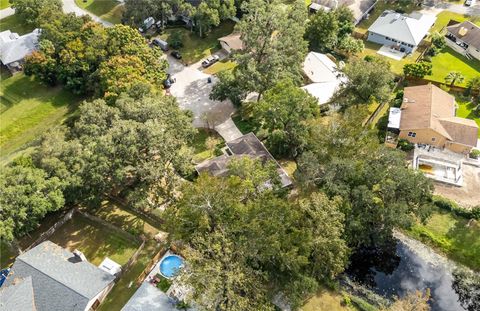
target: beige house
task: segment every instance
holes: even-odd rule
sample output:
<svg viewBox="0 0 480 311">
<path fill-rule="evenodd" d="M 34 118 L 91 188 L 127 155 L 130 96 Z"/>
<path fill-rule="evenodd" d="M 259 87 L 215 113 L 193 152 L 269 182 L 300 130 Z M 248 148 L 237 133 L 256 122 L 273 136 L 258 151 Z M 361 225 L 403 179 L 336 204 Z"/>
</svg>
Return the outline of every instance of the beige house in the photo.
<svg viewBox="0 0 480 311">
<path fill-rule="evenodd" d="M 226 52 L 230 54 L 231 53 L 238 50 L 242 50 L 244 47 L 243 43 L 240 37 L 240 33 L 232 33 L 232 34 L 222 37 L 218 39 L 222 47 Z"/>
<path fill-rule="evenodd" d="M 477 145 L 478 126 L 473 120 L 457 117 L 455 116 L 456 108 L 455 98 L 446 92 L 431 84 L 419 86 L 409 87 L 404 88 L 404 98 L 401 108 L 401 112 L 399 128 L 399 138 L 408 140 L 413 143 L 430 145 L 439 148 L 446 148 L 457 153 L 469 153 L 473 147 Z"/>
<path fill-rule="evenodd" d="M 464 22 L 460 23 L 447 27 L 446 41 L 448 45 L 458 52 L 467 56 L 468 57 L 473 57 L 480 61 L 480 27 L 469 21 Z"/>
</svg>

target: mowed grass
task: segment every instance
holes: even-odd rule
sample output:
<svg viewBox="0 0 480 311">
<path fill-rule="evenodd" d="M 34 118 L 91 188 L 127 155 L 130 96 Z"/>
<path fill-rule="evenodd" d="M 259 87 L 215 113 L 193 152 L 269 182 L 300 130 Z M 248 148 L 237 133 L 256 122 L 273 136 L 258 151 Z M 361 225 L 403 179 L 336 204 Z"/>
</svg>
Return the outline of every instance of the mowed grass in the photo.
<svg viewBox="0 0 480 311">
<path fill-rule="evenodd" d="M 72 251 L 75 249 L 82 251 L 91 263 L 98 266 L 106 257 L 108 257 L 121 265 L 125 264 L 130 258 L 141 243 L 134 240 L 125 233 L 112 229 L 90 219 L 80 214 L 75 214 L 72 218 L 59 228 L 55 232 L 48 240 Z"/>
<path fill-rule="evenodd" d="M 432 75 L 424 77 L 425 79 L 437 82 L 445 83 L 445 78 L 450 72 L 455 71 L 461 72 L 465 79 L 462 83 L 456 83 L 456 85 L 461 86 L 466 86 L 468 80 L 480 75 L 480 61 L 473 59 L 469 60 L 464 56 L 456 52 L 452 49 L 450 47 L 446 47 L 442 52 L 431 58 L 432 68 Z"/>
<path fill-rule="evenodd" d="M 76 109 L 79 99 L 60 87 L 48 87 L 33 79 L 22 74 L 17 75 L 1 80 L 0 91 L 0 160 L 3 161 L 12 153 L 32 141 L 38 138 L 50 128 L 61 123 L 66 117 Z"/>
<path fill-rule="evenodd" d="M 475 104 L 473 102 L 465 101 L 464 101 L 457 99 L 457 103 L 458 107 L 456 111 L 456 116 L 464 118 L 466 118 L 474 120 L 480 128 L 480 115 L 475 113 L 473 110 L 475 108 Z M 480 130 L 478 133 L 478 137 L 480 138 Z"/>
<path fill-rule="evenodd" d="M 217 146 L 222 145 L 224 142 L 223 138 L 215 132 L 204 129 L 198 129 L 198 131 L 193 139 L 192 146 L 194 154 L 193 159 L 197 164 L 207 159 L 212 158 L 215 156 L 214 152 L 215 148 L 207 148 L 206 143 L 208 138 L 211 137 L 218 141 Z"/>
<path fill-rule="evenodd" d="M 233 69 L 236 65 L 237 64 L 233 61 L 229 59 L 225 59 L 227 60 L 223 60 L 216 63 L 204 70 L 203 72 L 207 74 L 214 75 L 219 73 L 223 71 Z"/>
<path fill-rule="evenodd" d="M 10 30 L 12 32 L 19 33 L 17 34 L 22 35 L 30 32 L 34 30 L 34 27 L 26 24 L 21 18 L 14 14 L 5 18 L 1 19 L 0 20 L 0 32 L 2 32 L 6 30 Z"/>
<path fill-rule="evenodd" d="M 120 311 L 137 290 L 139 286 L 135 282 L 140 275 L 147 266 L 155 254 L 161 249 L 162 245 L 157 243 L 153 240 L 149 240 L 139 254 L 138 259 L 129 270 L 126 271 L 115 285 L 112 290 L 107 296 L 98 309 L 100 311 Z"/>
<path fill-rule="evenodd" d="M 88 1 L 80 0 L 75 0 L 75 2 L 78 6 L 103 19 L 114 24 L 121 23 L 121 19 L 124 11 L 124 7 L 119 1 L 113 0 L 86 0 Z"/>
<path fill-rule="evenodd" d="M 11 2 L 10 4 L 9 0 L 0 0 L 0 9 L 4 9 L 11 6 Z"/>
<path fill-rule="evenodd" d="M 433 214 L 426 224 L 416 223 L 407 233 L 414 238 L 432 246 L 445 254 L 450 258 L 475 270 L 480 272 L 480 223 L 476 221 L 469 222 L 469 220 L 455 215 L 450 212 L 437 209 Z"/>
<path fill-rule="evenodd" d="M 382 45 L 368 41 L 364 41 L 365 46 L 364 50 L 360 53 L 358 55 L 359 58 L 363 58 L 368 55 L 377 57 L 383 59 L 387 61 L 391 64 L 391 71 L 398 75 L 403 75 L 403 66 L 406 64 L 414 63 L 419 56 L 420 56 L 420 52 L 417 50 L 412 54 L 403 58 L 402 60 L 397 60 L 378 54 L 377 52 L 382 46 Z"/>
<path fill-rule="evenodd" d="M 88 211 L 92 214 L 105 220 L 119 228 L 134 235 L 138 236 L 142 234 L 152 239 L 159 231 L 159 224 L 145 217 L 139 213 L 132 210 L 127 210 L 123 208 L 117 203 L 110 201 L 104 201 L 98 209 L 94 211 Z"/>
<path fill-rule="evenodd" d="M 202 59 L 209 56 L 221 48 L 217 39 L 232 33 L 235 23 L 229 20 L 223 22 L 217 27 L 213 29 L 205 38 L 200 38 L 196 33 L 184 28 L 180 28 L 166 29 L 160 38 L 167 41 L 170 36 L 175 33 L 179 33 L 182 38 L 183 47 L 179 49 L 182 55 L 184 63 L 188 65 L 197 62 Z"/>
</svg>

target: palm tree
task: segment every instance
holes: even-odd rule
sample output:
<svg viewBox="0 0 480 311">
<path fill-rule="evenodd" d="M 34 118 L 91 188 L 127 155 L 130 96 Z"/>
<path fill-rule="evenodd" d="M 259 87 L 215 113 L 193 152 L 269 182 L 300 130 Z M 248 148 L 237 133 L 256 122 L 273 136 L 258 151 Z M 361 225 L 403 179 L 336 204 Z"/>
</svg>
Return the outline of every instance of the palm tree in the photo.
<svg viewBox="0 0 480 311">
<path fill-rule="evenodd" d="M 479 96 L 480 96 L 480 76 L 478 76 L 471 79 L 467 82 L 467 89 L 470 95 L 474 97 Z"/>
<path fill-rule="evenodd" d="M 464 81 L 464 77 L 462 74 L 462 73 L 456 71 L 452 71 L 445 77 L 445 81 L 448 83 L 450 83 L 450 86 L 454 86 L 456 82 L 462 83 Z"/>
</svg>

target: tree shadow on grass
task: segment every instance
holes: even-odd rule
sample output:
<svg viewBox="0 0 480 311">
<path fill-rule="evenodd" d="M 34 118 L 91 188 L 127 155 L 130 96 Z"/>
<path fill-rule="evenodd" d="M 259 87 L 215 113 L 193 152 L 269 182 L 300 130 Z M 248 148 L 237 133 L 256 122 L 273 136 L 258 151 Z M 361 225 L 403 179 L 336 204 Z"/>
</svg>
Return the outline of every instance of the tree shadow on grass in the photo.
<svg viewBox="0 0 480 311">
<path fill-rule="evenodd" d="M 450 252 L 452 257 L 464 264 L 477 271 L 480 271 L 480 224 L 476 221 L 472 221 L 469 225 L 469 220 L 462 218 L 458 216 L 454 216 L 456 219 L 455 225 L 447 232 L 446 236 L 451 242 L 452 246 Z"/>
</svg>

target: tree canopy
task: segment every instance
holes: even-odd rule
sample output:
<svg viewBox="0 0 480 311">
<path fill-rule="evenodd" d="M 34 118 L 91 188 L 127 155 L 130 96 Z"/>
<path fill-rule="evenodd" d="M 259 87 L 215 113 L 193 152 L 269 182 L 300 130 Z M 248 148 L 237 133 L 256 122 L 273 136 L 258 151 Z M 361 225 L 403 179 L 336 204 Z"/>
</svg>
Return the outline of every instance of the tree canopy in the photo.
<svg viewBox="0 0 480 311">
<path fill-rule="evenodd" d="M 307 144 L 309 148 L 300 158 L 298 162 L 297 178 L 305 187 L 322 190 L 330 197 L 340 196 L 344 199 L 343 212 L 346 216 L 345 235 L 349 245 L 354 248 L 365 247 L 376 247 L 381 246 L 390 241 L 392 236 L 392 230 L 396 227 L 408 227 L 415 220 L 414 215 L 424 219 L 429 215 L 431 195 L 433 187 L 430 181 L 420 172 L 411 170 L 405 166 L 405 160 L 403 152 L 379 146 L 374 135 L 354 121 L 360 121 L 361 117 L 347 115 L 345 120 L 338 121 L 334 118 L 326 124 L 317 123 L 313 127 Z"/>
<path fill-rule="evenodd" d="M 167 62 L 160 58 L 161 54 L 160 50 L 156 48 L 150 48 L 143 37 L 134 29 L 128 26 L 118 25 L 107 28 L 86 18 L 69 15 L 59 14 L 57 18 L 50 20 L 41 25 L 43 29 L 40 41 L 40 49 L 26 58 L 25 73 L 29 75 L 34 75 L 43 81 L 51 85 L 60 82 L 68 89 L 77 94 L 92 94 L 107 99 L 111 104 L 123 92 L 129 93 L 141 87 L 146 90 L 154 90 L 161 87 L 166 76 Z"/>
<path fill-rule="evenodd" d="M 280 156 L 296 156 L 303 149 L 308 132 L 307 121 L 319 115 L 318 100 L 297 86 L 290 80 L 282 80 L 266 92 L 264 96 L 260 102 L 253 104 L 252 118 L 267 132 L 267 148 L 274 154 Z"/>
<path fill-rule="evenodd" d="M 44 170 L 33 167 L 30 160 L 24 161 L 24 163 L 15 163 L 0 170 L 0 204 L 1 208 L 0 219 L 0 239 L 10 241 L 17 237 L 21 236 L 37 227 L 41 219 L 49 212 L 57 211 L 64 206 L 64 198 L 62 192 L 64 185 L 58 177 L 50 177 Z"/>
<path fill-rule="evenodd" d="M 62 0 L 9 0 L 15 10 L 15 14 L 20 16 L 25 23 L 32 26 L 36 27 L 40 26 L 40 21 L 48 16 L 62 11 Z"/>
<path fill-rule="evenodd" d="M 394 74 L 390 71 L 390 64 L 385 60 L 374 57 L 368 60 L 362 59 L 352 59 L 345 67 L 343 71 L 347 78 L 335 95 L 333 101 L 343 107 L 348 107 L 354 105 L 370 104 L 373 101 L 380 103 L 389 99 L 391 94 L 394 78 Z"/>
<path fill-rule="evenodd" d="M 256 183 L 250 174 L 241 177 L 234 174 L 223 178 L 201 175 L 193 184 L 186 184 L 182 191 L 182 197 L 166 211 L 166 224 L 173 240 L 179 242 L 189 259 L 186 273 L 181 276 L 181 280 L 194 287 L 193 298 L 199 304 L 207 309 L 226 310 L 273 310 L 272 297 L 281 291 L 294 306 L 303 301 L 305 294 L 313 292 L 318 286 L 319 281 L 330 280 L 343 270 L 347 259 L 348 249 L 341 237 L 343 233 L 343 215 L 339 209 L 341 200 L 337 198 L 331 200 L 321 194 L 315 194 L 299 203 L 289 202 L 273 189 L 263 187 L 262 191 L 257 191 L 255 184 L 268 182 L 271 168 L 265 167 L 263 173 L 254 175 Z M 237 163 L 237 168 L 244 166 L 252 167 L 248 158 L 246 163 Z"/>
<path fill-rule="evenodd" d="M 215 86 L 211 96 L 215 99 L 222 100 L 229 98 L 236 102 L 245 98 L 237 98 L 233 96 L 245 96 L 251 92 L 257 92 L 259 100 L 263 93 L 284 78 L 289 78 L 297 82 L 301 76 L 301 67 L 307 51 L 307 44 L 303 37 L 307 15 L 304 2 L 300 0 L 295 1 L 291 6 L 284 6 L 278 1 L 252 0 L 244 3 L 243 8 L 245 14 L 235 29 L 240 32 L 244 47 L 243 51 L 234 55 L 234 60 L 238 64 L 233 71 L 233 79 L 225 75 L 220 76 L 219 86 Z M 217 90 L 221 87 L 222 91 Z"/>
<path fill-rule="evenodd" d="M 82 104 L 79 110 L 80 116 L 71 129 L 56 129 L 45 135 L 38 151 L 34 156 L 37 165 L 45 170 L 51 176 L 55 176 L 67 181 L 66 196 L 69 202 L 84 202 L 88 204 L 96 204 L 101 200 L 103 195 L 119 195 L 127 198 L 134 206 L 147 210 L 159 206 L 172 198 L 180 180 L 180 175 L 189 173 L 190 168 L 190 154 L 187 144 L 194 134 L 190 117 L 180 110 L 174 98 L 158 96 L 141 98 L 137 100 L 124 96 L 115 101 L 115 106 L 108 106 L 105 101 L 100 99 Z"/>
</svg>

